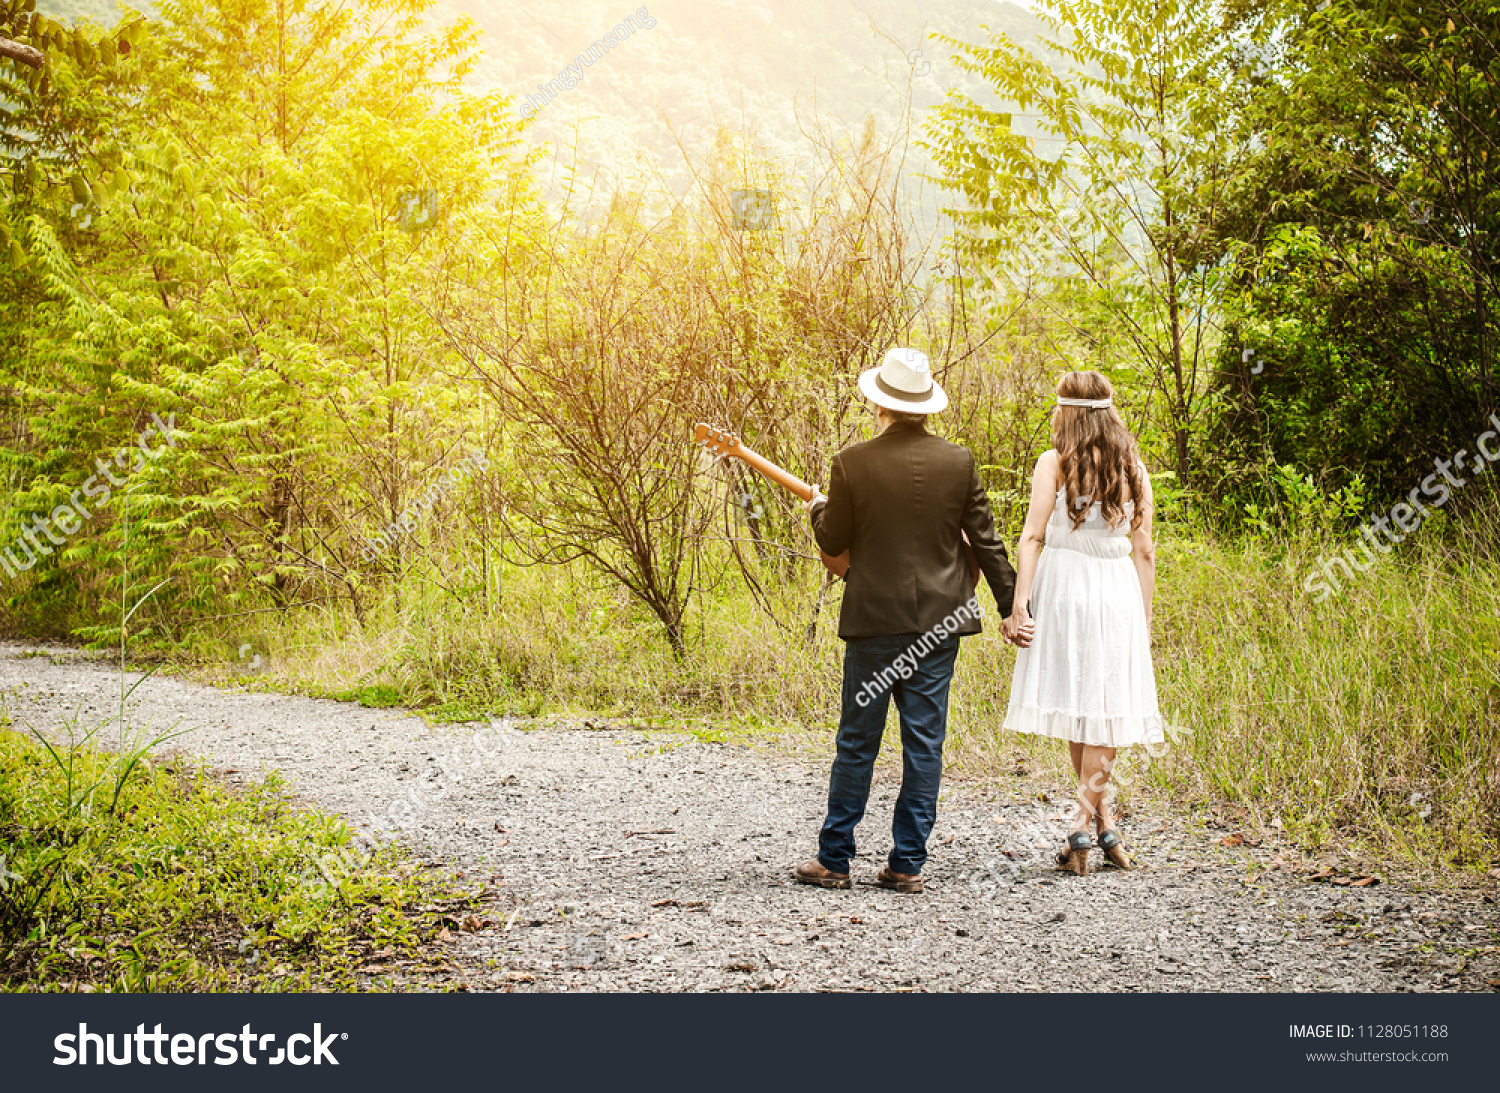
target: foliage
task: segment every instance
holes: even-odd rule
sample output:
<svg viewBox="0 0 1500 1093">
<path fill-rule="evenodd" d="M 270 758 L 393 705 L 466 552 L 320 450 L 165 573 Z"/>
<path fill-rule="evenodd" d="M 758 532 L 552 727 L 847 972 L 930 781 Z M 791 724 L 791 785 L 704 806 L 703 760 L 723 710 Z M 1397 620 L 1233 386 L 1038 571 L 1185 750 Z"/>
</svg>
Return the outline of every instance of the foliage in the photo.
<svg viewBox="0 0 1500 1093">
<path fill-rule="evenodd" d="M 126 106 L 134 66 L 132 56 L 145 39 L 148 24 L 138 15 L 128 16 L 109 32 L 88 24 L 68 27 L 35 10 L 35 0 L 0 1 L 0 37 L 40 51 L 45 60 L 39 68 L 8 58 L 0 59 L 0 151 L 1 197 L 6 198 L 12 216 L 0 220 L 0 268 L 25 266 L 24 248 L 13 239 L 24 234 L 23 216 L 39 208 L 62 204 L 75 224 L 87 220 L 89 211 L 102 206 L 129 183 L 122 175 L 121 150 L 115 136 L 113 117 Z"/>
<path fill-rule="evenodd" d="M 1234 273 L 1237 289 L 1226 296 L 1228 336 L 1216 369 L 1226 411 L 1205 446 L 1216 452 L 1220 493 L 1263 493 L 1265 462 L 1293 462 L 1332 487 L 1358 472 L 1373 489 L 1404 491 L 1417 470 L 1470 444 L 1479 422 L 1500 408 L 1495 306 L 1500 261 L 1500 161 L 1495 154 L 1496 121 L 1500 111 L 1500 14 L 1488 0 L 1458 0 L 1422 6 L 1343 0 L 1332 5 L 1277 4 L 1279 34 L 1245 76 L 1254 86 L 1252 119 L 1261 144 L 1250 182 L 1231 196 L 1233 233 L 1242 243 Z"/>
<path fill-rule="evenodd" d="M 1154 759 L 1139 749 L 1129 757 L 1121 776 L 1189 801 L 1230 802 L 1261 827 L 1276 826 L 1302 846 L 1366 845 L 1377 857 L 1405 856 L 1434 865 L 1491 868 L 1500 854 L 1500 567 L 1483 545 L 1498 500 L 1491 494 L 1482 513 L 1446 542 L 1435 530 L 1386 558 L 1323 604 L 1306 595 L 1302 579 L 1323 557 L 1345 548 L 1318 513 L 1317 529 L 1289 549 L 1283 536 L 1230 542 L 1167 542 L 1160 556 L 1163 601 L 1156 611 L 1160 633 L 1154 650 L 1163 711 L 1192 735 Z"/>
<path fill-rule="evenodd" d="M 705 464 L 687 443 L 696 420 L 722 425 L 809 482 L 871 427 L 854 381 L 893 345 L 927 349 L 953 405 L 935 426 L 976 453 L 1002 527 L 1017 529 L 1059 364 L 1108 372 L 1154 466 L 1162 538 L 1158 670 L 1168 709 L 1193 738 L 1132 775 L 1136 788 L 1275 816 L 1304 841 L 1392 838 L 1448 861 L 1494 860 L 1495 840 L 1465 819 L 1496 814 L 1495 545 L 1482 520 L 1435 524 L 1333 604 L 1310 604 L 1294 578 L 1413 464 L 1469 443 L 1472 423 L 1494 408 L 1494 14 L 1476 0 L 1420 11 L 1363 2 L 1084 0 L 1053 8 L 1044 42 L 999 34 L 977 45 L 950 34 L 964 77 L 926 131 L 959 225 L 950 241 L 923 235 L 907 178 L 910 131 L 811 126 L 812 165 L 795 173 L 751 125 L 678 141 L 681 166 L 599 181 L 583 144 L 530 150 L 509 98 L 470 93 L 479 60 L 472 25 L 430 28 L 426 0 L 383 0 L 359 8 L 252 0 L 178 0 L 150 23 L 71 32 L 4 7 L 4 28 L 48 47 L 46 81 L 0 63 L 13 158 L 0 159 L 1 553 L 161 419 L 171 441 L 5 588 L 8 630 L 105 644 L 142 628 L 151 652 L 240 672 L 246 642 L 272 665 L 261 681 L 457 721 L 489 712 L 597 711 L 724 732 L 826 733 L 838 704 L 837 585 L 822 578 L 800 505 L 732 463 Z M 89 979 L 127 987 L 339 982 L 360 942 L 425 937 L 413 881 L 367 877 L 336 906 L 292 883 L 297 869 L 346 837 L 329 821 L 288 811 L 275 783 L 239 792 L 184 764 L 41 750 L 6 734 L 5 835 L 30 888 L 7 890 L 14 986 Z M 953 693 L 950 756 L 971 773 L 1064 768 L 1056 748 L 999 732 L 1013 655 L 990 629 L 966 645 Z M 83 815 L 67 771 L 122 788 L 118 810 Z M 733 191 L 767 193 L 768 216 L 748 223 Z M 178 870 L 198 831 L 212 834 L 203 870 Z M 242 959 L 245 938 L 274 954 L 281 973 Z M 172 924 L 131 948 L 130 933 L 154 916 Z M 123 606 L 154 585 L 162 589 L 131 621 Z M 446 486 L 468 457 L 486 468 Z M 548 205 L 539 166 L 557 168 Z"/>
<path fill-rule="evenodd" d="M 358 989 L 357 964 L 372 951 L 389 950 L 419 966 L 427 962 L 424 946 L 442 927 L 442 913 L 472 904 L 437 878 L 416 874 L 387 850 L 336 888 L 318 882 L 318 858 L 347 846 L 351 835 L 341 821 L 293 807 L 278 775 L 237 788 L 182 760 L 146 758 L 140 749 L 117 755 L 96 748 L 93 731 L 82 732 L 73 749 L 39 742 L 9 728 L 0 728 L 0 851 L 6 875 L 0 882 L 0 980 L 6 989 L 160 991 Z"/>
<path fill-rule="evenodd" d="M 1127 388 L 1142 404 L 1131 408 L 1146 423 L 1158 415 L 1169 438 L 1171 462 L 1181 482 L 1191 481 L 1191 438 L 1201 416 L 1200 378 L 1215 347 L 1213 296 L 1222 286 L 1224 208 L 1251 139 L 1240 123 L 1244 104 L 1232 62 L 1237 36 L 1227 33 L 1222 5 L 1178 0 L 1144 5 L 1135 0 L 1094 0 L 1088 3 L 1048 4 L 1038 15 L 1052 33 L 1033 49 L 999 33 L 985 46 L 942 37 L 960 53 L 960 68 L 980 76 L 999 98 L 1035 119 L 1044 136 L 1024 137 L 1014 131 L 1011 114 L 954 91 L 928 124 L 928 135 L 947 188 L 965 200 L 953 213 L 962 230 L 958 243 L 1006 298 L 1037 296 L 1072 337 L 1081 366 L 1141 377 Z"/>
<path fill-rule="evenodd" d="M 1487 515 L 1429 530 L 1323 604 L 1302 588 L 1308 567 L 1345 546 L 1330 534 L 1340 516 L 1365 504 L 1357 494 L 1340 494 L 1338 511 L 1305 478 L 1283 470 L 1279 505 L 1260 514 L 1265 529 L 1229 538 L 1164 517 L 1158 535 L 1159 579 L 1153 654 L 1164 715 L 1190 734 L 1155 758 L 1137 748 L 1120 770 L 1127 804 L 1155 797 L 1206 811 L 1231 803 L 1252 824 L 1281 819 L 1282 832 L 1308 847 L 1343 845 L 1437 863 L 1494 866 L 1500 857 L 1500 554 L 1485 549 Z M 649 637 L 660 626 L 650 611 L 623 590 L 598 590 L 576 566 L 508 570 L 504 605 L 494 613 L 432 593 L 373 611 L 366 628 L 332 628 L 307 616 L 267 622 L 261 637 L 275 650 L 261 685 L 420 709 L 433 720 L 518 714 L 548 718 L 617 718 L 631 724 L 689 727 L 714 739 L 777 741 L 823 760 L 838 714 L 843 646 L 826 626 L 809 643 L 801 629 L 780 628 L 741 584 L 704 599 L 698 640 L 683 660 Z M 1065 748 L 1002 730 L 1014 656 L 991 616 L 982 635 L 965 641 L 956 666 L 945 760 L 954 777 L 1001 777 L 1019 772 L 1069 778 Z M 805 618 L 818 592 L 804 584 L 769 589 L 779 615 Z M 900 739 L 892 723 L 886 749 L 898 756 Z"/>
<path fill-rule="evenodd" d="M 10 536 L 34 511 L 52 511 L 93 473 L 86 456 L 130 442 L 154 414 L 177 419 L 178 443 L 134 480 L 130 502 L 145 529 L 143 573 L 177 578 L 154 616 L 160 636 L 172 619 L 342 597 L 362 611 L 364 589 L 380 570 L 405 566 L 407 543 L 373 564 L 362 547 L 465 449 L 485 447 L 481 415 L 468 413 L 463 392 L 434 382 L 435 332 L 421 306 L 458 272 L 447 258 L 495 223 L 524 220 L 532 191 L 503 100 L 467 97 L 461 82 L 473 58 L 472 30 L 462 24 L 428 37 L 419 31 L 421 6 L 401 2 L 350 9 L 232 0 L 165 5 L 162 22 L 133 55 L 140 108 L 120 117 L 122 151 L 132 182 L 129 199 L 107 207 L 78 241 L 38 216 L 30 224 L 44 298 L 27 318 L 26 335 L 0 362 L 15 394 L 12 417 L 25 426 L 11 446 Z M 119 532 L 107 513 L 28 576 L 28 603 L 93 640 L 109 640 L 97 577 L 118 562 Z M 480 275 L 508 253 L 467 253 Z"/>
<path fill-rule="evenodd" d="M 505 480 L 507 557 L 530 565 L 584 559 L 595 573 L 627 589 L 656 615 L 669 646 L 681 657 L 689 647 L 688 610 L 695 596 L 716 591 L 726 571 L 700 568 L 700 548 L 719 508 L 741 572 L 756 589 L 784 580 L 805 584 L 814 552 L 800 508 L 790 498 L 731 464 L 705 468 L 688 442 L 698 420 L 736 429 L 751 446 L 803 476 L 819 478 L 834 446 L 868 424 L 853 381 L 895 344 L 929 347 L 941 378 L 961 393 L 975 388 L 983 360 L 965 317 L 947 323 L 932 300 L 938 289 L 924 274 L 926 251 L 913 237 L 895 173 L 897 142 L 880 142 L 869 128 L 851 139 L 834 141 L 794 204 L 789 181 L 750 148 L 721 133 L 688 198 L 660 210 L 649 187 L 614 194 L 597 220 L 561 220 L 532 264 L 516 261 L 446 300 L 442 326 L 506 424 Z M 781 201 L 764 223 L 749 228 L 738 218 L 729 195 L 748 186 Z M 570 206 L 590 208 L 598 196 L 583 189 L 569 195 Z M 955 415 L 964 430 L 968 398 Z"/>
</svg>

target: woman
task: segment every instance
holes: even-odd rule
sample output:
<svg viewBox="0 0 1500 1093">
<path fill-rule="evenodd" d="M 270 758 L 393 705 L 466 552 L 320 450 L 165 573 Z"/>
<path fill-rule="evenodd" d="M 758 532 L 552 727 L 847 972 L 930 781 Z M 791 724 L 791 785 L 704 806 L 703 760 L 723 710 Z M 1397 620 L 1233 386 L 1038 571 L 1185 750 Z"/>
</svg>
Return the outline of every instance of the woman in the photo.
<svg viewBox="0 0 1500 1093">
<path fill-rule="evenodd" d="M 1151 486 L 1134 439 L 1112 404 L 1112 388 L 1106 377 L 1091 371 L 1067 373 L 1057 385 L 1058 405 L 1052 416 L 1052 447 L 1039 458 L 1033 477 L 1030 504 L 1019 548 L 1013 613 L 1005 625 L 1006 636 L 1019 646 L 1005 725 L 1007 730 L 1068 739 L 1081 807 L 1058 859 L 1059 867 L 1084 876 L 1088 870 L 1091 819 L 1107 858 L 1122 869 L 1132 866 L 1104 795 L 1119 747 L 1163 740 L 1150 649 L 1150 627 L 1155 574 Z"/>
</svg>

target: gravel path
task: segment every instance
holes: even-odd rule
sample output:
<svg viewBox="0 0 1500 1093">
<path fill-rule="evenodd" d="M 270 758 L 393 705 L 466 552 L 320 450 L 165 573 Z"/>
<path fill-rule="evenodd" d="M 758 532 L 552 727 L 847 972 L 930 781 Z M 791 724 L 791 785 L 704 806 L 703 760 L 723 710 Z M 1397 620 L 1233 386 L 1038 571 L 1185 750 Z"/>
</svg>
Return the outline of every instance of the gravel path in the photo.
<svg viewBox="0 0 1500 1093">
<path fill-rule="evenodd" d="M 1492 878 L 1486 891 L 1430 892 L 1386 880 L 1363 888 L 1307 879 L 1319 869 L 1286 847 L 1234 845 L 1233 833 L 1177 816 L 1135 814 L 1123 826 L 1144 867 L 1126 874 L 1110 869 L 1079 878 L 1052 872 L 1046 859 L 1065 828 L 1057 790 L 1025 778 L 945 783 L 923 895 L 898 895 L 869 885 L 889 846 L 889 821 L 900 768 L 879 770 L 852 891 L 830 891 L 791 884 L 790 868 L 813 854 L 827 776 L 826 762 L 812 764 L 681 734 L 599 724 L 431 727 L 413 715 L 329 701 L 207 687 L 156 676 L 133 694 L 133 722 L 159 730 L 175 723 L 192 731 L 172 744 L 242 778 L 279 768 L 301 797 L 367 832 L 393 817 L 410 825 L 404 839 L 424 858 L 442 861 L 492 892 L 488 926 L 454 936 L 450 963 L 461 990 L 502 990 L 1333 991 L 1491 990 L 1500 985 L 1500 911 Z M 76 651 L 0 643 L 0 683 L 11 717 L 54 732 L 75 712 L 98 721 L 118 707 L 119 677 L 107 663 Z"/>
</svg>

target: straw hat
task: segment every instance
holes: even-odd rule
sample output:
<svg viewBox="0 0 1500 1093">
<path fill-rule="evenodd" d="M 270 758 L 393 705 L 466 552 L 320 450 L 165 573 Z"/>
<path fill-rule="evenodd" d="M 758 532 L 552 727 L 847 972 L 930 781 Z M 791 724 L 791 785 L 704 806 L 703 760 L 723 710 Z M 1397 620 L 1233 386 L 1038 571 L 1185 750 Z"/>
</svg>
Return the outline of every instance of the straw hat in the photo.
<svg viewBox="0 0 1500 1093">
<path fill-rule="evenodd" d="M 872 403 L 894 411 L 919 414 L 936 414 L 948 406 L 948 396 L 932 378 L 928 356 L 917 349 L 895 348 L 888 351 L 879 367 L 865 372 L 859 378 L 859 389 Z"/>
</svg>

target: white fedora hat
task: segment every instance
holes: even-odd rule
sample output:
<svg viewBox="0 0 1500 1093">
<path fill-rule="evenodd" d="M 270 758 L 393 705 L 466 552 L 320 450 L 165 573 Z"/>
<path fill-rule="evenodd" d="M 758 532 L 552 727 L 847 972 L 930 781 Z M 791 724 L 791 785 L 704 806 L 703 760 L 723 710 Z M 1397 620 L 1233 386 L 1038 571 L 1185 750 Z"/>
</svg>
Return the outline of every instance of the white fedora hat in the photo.
<svg viewBox="0 0 1500 1093">
<path fill-rule="evenodd" d="M 935 414 L 947 408 L 949 398 L 932 377 L 928 357 L 918 349 L 895 348 L 888 351 L 879 367 L 865 371 L 859 378 L 860 391 L 872 402 L 889 410 L 920 414 Z"/>
</svg>

